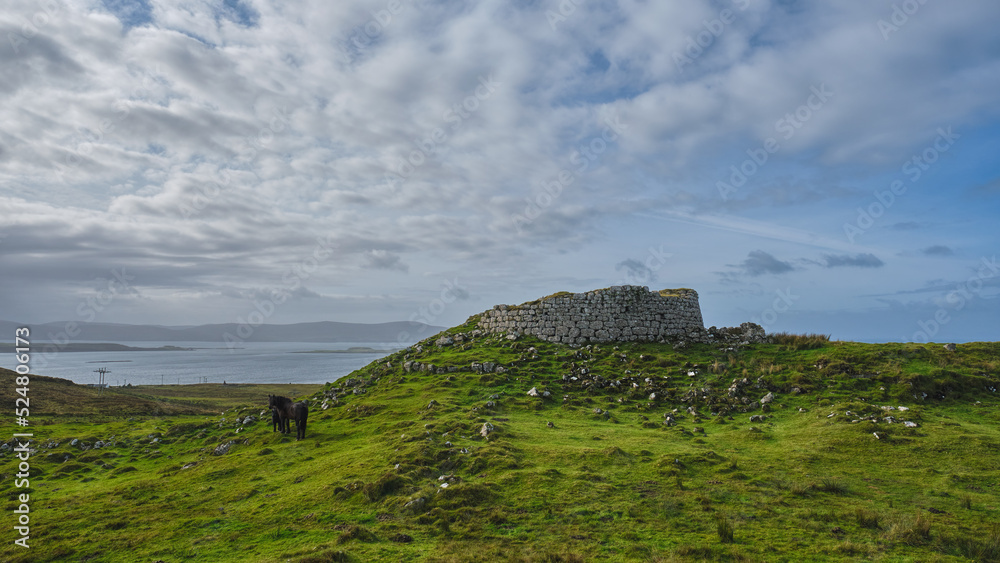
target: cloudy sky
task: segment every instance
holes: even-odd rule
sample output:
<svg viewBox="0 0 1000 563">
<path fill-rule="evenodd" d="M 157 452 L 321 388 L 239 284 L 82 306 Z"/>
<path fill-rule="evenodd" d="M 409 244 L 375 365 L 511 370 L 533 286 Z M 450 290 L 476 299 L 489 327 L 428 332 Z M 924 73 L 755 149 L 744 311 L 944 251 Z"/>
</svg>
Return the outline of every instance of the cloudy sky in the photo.
<svg viewBox="0 0 1000 563">
<path fill-rule="evenodd" d="M 181 325 L 263 319 L 270 323 L 328 320 L 374 322 L 411 319 L 449 326 L 497 303 L 518 303 L 561 290 L 580 291 L 626 283 L 698 289 L 706 325 L 728 326 L 752 319 L 772 331 L 821 332 L 843 340 L 1000 340 L 1000 158 L 1000 2 L 731 0 L 681 2 L 569 0 L 459 2 L 414 0 L 272 2 L 268 0 L 7 0 L 0 17 L 0 319 L 29 323 L 70 320 Z"/>
</svg>

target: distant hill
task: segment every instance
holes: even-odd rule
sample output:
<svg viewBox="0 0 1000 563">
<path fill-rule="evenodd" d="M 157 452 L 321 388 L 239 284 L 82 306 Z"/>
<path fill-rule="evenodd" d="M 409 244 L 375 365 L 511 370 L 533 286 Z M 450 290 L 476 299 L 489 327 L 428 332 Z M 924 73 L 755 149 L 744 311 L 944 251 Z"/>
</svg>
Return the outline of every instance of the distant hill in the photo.
<svg viewBox="0 0 1000 563">
<path fill-rule="evenodd" d="M 244 338 L 246 331 L 238 332 L 239 324 L 233 323 L 178 327 L 174 326 L 139 325 L 104 323 L 77 323 L 81 334 L 72 337 L 72 341 L 126 342 L 154 341 L 226 342 L 226 334 L 245 342 L 314 342 L 318 343 L 357 342 L 409 343 L 435 334 L 445 328 L 422 323 L 403 321 L 371 324 L 324 321 L 292 324 L 264 324 L 253 329 L 251 334 Z M 30 326 L 33 342 L 52 341 L 65 331 L 68 321 L 31 325 L 0 320 L 0 334 L 9 334 L 12 343 L 15 327 Z"/>
</svg>

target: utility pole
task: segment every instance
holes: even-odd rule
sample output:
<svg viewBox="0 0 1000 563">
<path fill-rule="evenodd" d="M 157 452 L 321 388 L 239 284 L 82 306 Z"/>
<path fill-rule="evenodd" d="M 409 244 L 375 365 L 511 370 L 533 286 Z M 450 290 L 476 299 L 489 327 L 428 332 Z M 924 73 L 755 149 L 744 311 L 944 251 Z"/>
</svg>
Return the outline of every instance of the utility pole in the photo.
<svg viewBox="0 0 1000 563">
<path fill-rule="evenodd" d="M 106 368 L 102 367 L 97 370 L 94 370 L 94 372 L 99 374 L 99 397 L 103 392 L 104 383 L 105 379 L 105 375 L 110 371 Z"/>
</svg>

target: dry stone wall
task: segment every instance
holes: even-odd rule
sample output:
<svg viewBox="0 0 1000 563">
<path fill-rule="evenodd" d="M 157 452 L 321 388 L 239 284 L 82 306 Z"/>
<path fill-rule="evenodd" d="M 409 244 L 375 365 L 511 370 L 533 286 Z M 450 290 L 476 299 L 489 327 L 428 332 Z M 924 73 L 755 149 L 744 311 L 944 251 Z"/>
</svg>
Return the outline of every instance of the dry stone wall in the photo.
<svg viewBox="0 0 1000 563">
<path fill-rule="evenodd" d="M 492 333 L 529 334 L 547 341 L 578 345 L 593 342 L 626 341 L 677 342 L 683 341 L 702 342 L 712 339 L 703 324 L 697 292 L 690 289 L 677 289 L 654 292 L 642 286 L 618 286 L 610 288 L 580 293 L 562 293 L 519 305 L 498 305 L 482 314 L 479 323 L 480 328 Z"/>
</svg>

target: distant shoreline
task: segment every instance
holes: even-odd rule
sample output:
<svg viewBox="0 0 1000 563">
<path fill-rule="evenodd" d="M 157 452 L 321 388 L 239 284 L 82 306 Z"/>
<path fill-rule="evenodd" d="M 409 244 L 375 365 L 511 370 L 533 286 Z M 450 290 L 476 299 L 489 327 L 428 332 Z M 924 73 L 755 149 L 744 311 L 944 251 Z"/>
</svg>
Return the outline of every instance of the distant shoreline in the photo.
<svg viewBox="0 0 1000 563">
<path fill-rule="evenodd" d="M 135 347 L 113 343 L 67 343 L 63 345 L 57 345 L 53 343 L 39 342 L 33 342 L 31 348 L 37 350 L 43 350 L 48 354 L 50 346 L 55 348 L 54 352 L 125 352 L 148 351 L 192 351 L 198 348 L 172 346 L 168 345 L 154 348 L 142 347 Z M 14 344 L 6 343 L 0 344 L 0 353 L 12 353 L 16 350 Z"/>
<path fill-rule="evenodd" d="M 368 347 L 352 347 L 344 350 L 321 350 L 299 351 L 290 352 L 290 353 L 303 354 L 325 354 L 329 353 L 342 354 L 356 354 L 379 353 L 391 353 L 396 351 L 399 349 L 387 349 L 381 350 Z"/>
</svg>

